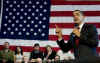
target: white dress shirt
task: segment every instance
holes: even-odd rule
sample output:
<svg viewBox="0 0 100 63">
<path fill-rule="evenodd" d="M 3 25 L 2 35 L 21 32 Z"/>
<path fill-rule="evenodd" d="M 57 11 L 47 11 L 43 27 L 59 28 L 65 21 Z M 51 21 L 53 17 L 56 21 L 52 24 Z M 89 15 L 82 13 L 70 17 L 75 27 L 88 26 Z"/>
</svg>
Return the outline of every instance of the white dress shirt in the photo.
<svg viewBox="0 0 100 63">
<path fill-rule="evenodd" d="M 80 29 L 79 30 L 80 32 L 84 24 L 84 22 L 82 22 L 79 26 Z"/>
</svg>

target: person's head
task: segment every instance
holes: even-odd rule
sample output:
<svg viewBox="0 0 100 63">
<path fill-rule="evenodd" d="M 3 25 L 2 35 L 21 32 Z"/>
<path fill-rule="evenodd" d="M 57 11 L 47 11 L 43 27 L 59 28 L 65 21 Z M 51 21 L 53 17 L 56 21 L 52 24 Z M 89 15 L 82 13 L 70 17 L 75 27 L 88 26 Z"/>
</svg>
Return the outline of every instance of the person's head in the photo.
<svg viewBox="0 0 100 63">
<path fill-rule="evenodd" d="M 73 13 L 74 23 L 79 25 L 80 24 L 81 24 L 85 17 L 83 12 L 79 10 L 74 10 Z"/>
<path fill-rule="evenodd" d="M 40 49 L 40 45 L 37 43 L 35 44 L 34 45 L 34 50 L 39 50 Z"/>
<path fill-rule="evenodd" d="M 47 51 L 52 51 L 52 47 L 49 45 L 47 45 L 46 48 Z"/>
<path fill-rule="evenodd" d="M 9 42 L 5 42 L 4 44 L 4 48 L 7 49 L 9 49 Z"/>
<path fill-rule="evenodd" d="M 26 56 L 23 57 L 23 62 L 29 62 L 29 58 Z"/>
<path fill-rule="evenodd" d="M 60 56 L 58 55 L 56 55 L 54 60 L 57 61 L 59 61 L 60 60 Z"/>
<path fill-rule="evenodd" d="M 19 53 L 23 55 L 23 52 L 21 47 L 20 46 L 16 46 L 15 54 L 18 54 Z"/>
</svg>

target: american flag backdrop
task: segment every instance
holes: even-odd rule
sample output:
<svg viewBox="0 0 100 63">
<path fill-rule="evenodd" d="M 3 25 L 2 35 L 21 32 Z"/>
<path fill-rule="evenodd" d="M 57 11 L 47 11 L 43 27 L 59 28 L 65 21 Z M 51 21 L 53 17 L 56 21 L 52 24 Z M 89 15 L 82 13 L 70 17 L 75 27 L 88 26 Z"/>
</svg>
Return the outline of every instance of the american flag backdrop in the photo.
<svg viewBox="0 0 100 63">
<path fill-rule="evenodd" d="M 59 26 L 62 30 L 63 36 L 66 42 L 69 38 L 69 34 L 71 33 L 74 26 L 73 22 L 72 11 L 77 9 L 83 11 L 86 17 L 84 21 L 87 23 L 92 24 L 93 24 L 97 27 L 99 38 L 100 40 L 100 2 L 98 1 L 75 1 L 57 0 L 1 0 L 1 13 L 0 18 L 1 16 L 0 23 L 0 45 L 3 45 L 4 42 L 7 41 L 9 42 L 13 50 L 14 45 L 15 46 L 22 46 L 24 51 L 31 51 L 34 44 L 35 43 L 39 43 L 41 47 L 41 48 L 47 46 L 45 45 L 50 45 L 57 50 L 59 49 L 59 47 L 56 42 L 57 38 L 55 32 L 55 24 Z M 97 50 L 99 51 L 100 44 L 99 43 Z"/>
</svg>

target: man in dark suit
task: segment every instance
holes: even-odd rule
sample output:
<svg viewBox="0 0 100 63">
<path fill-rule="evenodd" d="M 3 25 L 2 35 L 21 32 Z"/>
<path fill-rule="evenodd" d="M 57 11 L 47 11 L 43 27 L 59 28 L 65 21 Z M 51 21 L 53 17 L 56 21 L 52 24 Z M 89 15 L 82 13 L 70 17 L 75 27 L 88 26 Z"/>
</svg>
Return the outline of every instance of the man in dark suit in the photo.
<svg viewBox="0 0 100 63">
<path fill-rule="evenodd" d="M 60 28 L 56 25 L 56 34 L 58 38 L 57 43 L 63 51 L 63 52 L 67 52 L 71 49 L 73 49 L 74 50 L 75 60 L 70 63 L 100 63 L 100 61 L 98 57 L 96 52 L 96 48 L 98 44 L 98 36 L 97 31 L 95 26 L 91 24 L 88 24 L 84 23 L 84 19 L 85 17 L 82 11 L 78 10 L 74 10 L 76 11 L 73 11 L 73 15 L 75 26 L 73 29 L 72 33 L 70 35 L 70 40 L 69 38 L 68 43 L 64 43 L 64 40 L 62 36 L 62 32 Z"/>
</svg>

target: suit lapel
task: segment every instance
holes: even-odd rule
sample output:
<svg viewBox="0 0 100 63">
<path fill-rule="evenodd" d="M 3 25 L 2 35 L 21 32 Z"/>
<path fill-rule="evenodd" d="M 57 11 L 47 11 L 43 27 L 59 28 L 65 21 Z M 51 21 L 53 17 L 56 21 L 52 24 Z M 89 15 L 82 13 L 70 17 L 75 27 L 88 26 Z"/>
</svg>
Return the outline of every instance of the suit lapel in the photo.
<svg viewBox="0 0 100 63">
<path fill-rule="evenodd" d="M 80 32 L 81 33 L 83 33 L 86 29 L 85 30 L 86 26 L 86 25 L 85 22 Z"/>
</svg>

